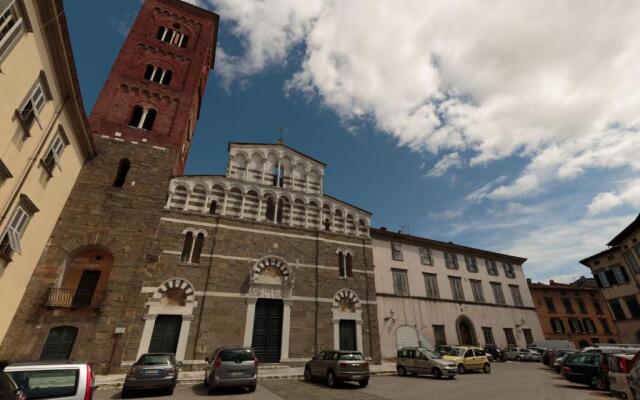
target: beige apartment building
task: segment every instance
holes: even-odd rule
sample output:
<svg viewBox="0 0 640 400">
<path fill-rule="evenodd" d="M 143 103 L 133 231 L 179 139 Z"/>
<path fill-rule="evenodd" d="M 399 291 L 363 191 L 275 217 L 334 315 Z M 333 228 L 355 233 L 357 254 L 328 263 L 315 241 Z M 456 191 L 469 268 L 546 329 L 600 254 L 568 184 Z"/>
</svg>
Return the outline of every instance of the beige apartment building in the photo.
<svg viewBox="0 0 640 400">
<path fill-rule="evenodd" d="M 382 357 L 388 359 L 395 357 L 397 349 L 405 346 L 450 344 L 459 345 L 479 345 L 494 344 L 500 347 L 509 345 L 525 347 L 544 338 L 522 265 L 527 259 L 390 231 L 383 229 L 371 229 L 376 288 L 376 297 Z"/>
<path fill-rule="evenodd" d="M 83 164 L 95 154 L 95 148 L 89 130 L 81 97 L 61 0 L 0 0 L 0 305 L 0 342 L 3 340 L 33 272 Z"/>
<path fill-rule="evenodd" d="M 640 343 L 640 304 L 639 300 L 640 284 L 640 215 L 606 244 L 610 248 L 579 261 L 590 269 L 610 310 L 620 334 L 620 340 L 624 343 Z"/>
</svg>

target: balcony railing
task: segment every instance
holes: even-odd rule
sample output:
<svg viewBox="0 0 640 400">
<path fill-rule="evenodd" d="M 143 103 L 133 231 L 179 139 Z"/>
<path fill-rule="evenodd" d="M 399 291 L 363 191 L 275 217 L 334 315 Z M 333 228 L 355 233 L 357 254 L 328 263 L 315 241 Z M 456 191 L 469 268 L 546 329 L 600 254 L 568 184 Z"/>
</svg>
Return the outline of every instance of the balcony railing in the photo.
<svg viewBox="0 0 640 400">
<path fill-rule="evenodd" d="M 54 288 L 50 288 L 44 304 L 45 307 L 62 308 L 76 308 L 95 309 L 101 307 L 104 295 L 104 291 L 95 291 L 71 289 Z"/>
</svg>

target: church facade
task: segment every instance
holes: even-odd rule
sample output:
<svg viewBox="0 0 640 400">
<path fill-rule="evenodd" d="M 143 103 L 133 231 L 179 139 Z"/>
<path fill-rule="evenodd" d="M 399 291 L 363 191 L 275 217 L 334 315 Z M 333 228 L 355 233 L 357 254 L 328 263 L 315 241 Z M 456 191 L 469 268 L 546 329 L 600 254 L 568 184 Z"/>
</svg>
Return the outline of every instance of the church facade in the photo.
<svg viewBox="0 0 640 400">
<path fill-rule="evenodd" d="M 324 164 L 279 142 L 274 144 L 230 143 L 228 168 L 224 175 L 184 176 L 183 171 L 199 114 L 209 71 L 213 68 L 219 16 L 178 0 L 145 0 L 88 119 L 98 153 L 83 168 L 30 279 L 24 295 L 0 348 L 0 359 L 72 359 L 92 361 L 98 373 L 124 372 L 144 351 L 172 351 L 186 367 L 198 368 L 216 347 L 224 345 L 253 345 L 262 362 L 297 363 L 308 359 L 319 350 L 340 348 L 358 350 L 374 361 L 380 360 L 372 247 L 369 229 L 372 214 L 323 193 Z"/>
</svg>

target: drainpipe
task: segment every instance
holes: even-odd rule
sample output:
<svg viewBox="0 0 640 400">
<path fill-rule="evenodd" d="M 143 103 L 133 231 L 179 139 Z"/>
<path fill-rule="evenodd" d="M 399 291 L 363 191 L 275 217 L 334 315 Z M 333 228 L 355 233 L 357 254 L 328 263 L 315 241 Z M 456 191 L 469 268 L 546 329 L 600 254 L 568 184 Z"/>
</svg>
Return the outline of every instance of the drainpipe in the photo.
<svg viewBox="0 0 640 400">
<path fill-rule="evenodd" d="M 365 240 L 361 238 L 362 244 L 363 256 L 365 268 L 365 283 L 367 303 L 367 320 L 368 326 L 369 348 L 369 353 L 373 360 L 373 350 L 372 329 L 370 310 L 369 295 L 368 273 L 368 264 L 366 254 L 366 249 Z"/>
</svg>

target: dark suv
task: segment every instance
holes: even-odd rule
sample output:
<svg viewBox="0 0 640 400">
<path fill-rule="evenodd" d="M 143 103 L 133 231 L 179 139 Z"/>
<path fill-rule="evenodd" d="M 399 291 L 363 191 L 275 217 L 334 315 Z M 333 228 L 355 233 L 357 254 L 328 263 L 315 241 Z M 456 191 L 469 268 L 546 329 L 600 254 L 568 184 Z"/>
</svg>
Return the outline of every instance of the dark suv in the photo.
<svg viewBox="0 0 640 400">
<path fill-rule="evenodd" d="M 304 374 L 305 381 L 310 381 L 315 377 L 325 378 L 329 387 L 334 387 L 344 381 L 353 381 L 358 382 L 361 387 L 366 387 L 369 381 L 370 372 L 368 363 L 361 353 L 353 351 L 322 351 L 305 365 Z"/>
</svg>

